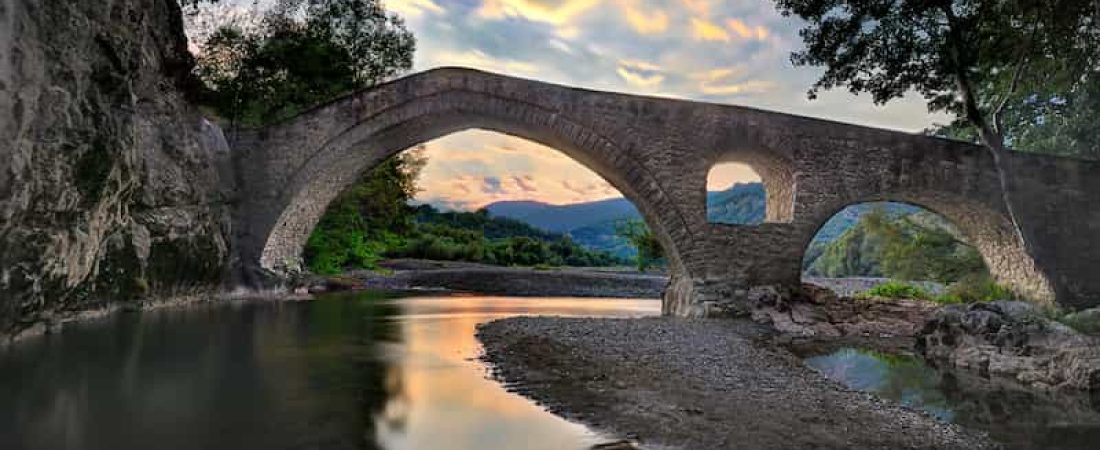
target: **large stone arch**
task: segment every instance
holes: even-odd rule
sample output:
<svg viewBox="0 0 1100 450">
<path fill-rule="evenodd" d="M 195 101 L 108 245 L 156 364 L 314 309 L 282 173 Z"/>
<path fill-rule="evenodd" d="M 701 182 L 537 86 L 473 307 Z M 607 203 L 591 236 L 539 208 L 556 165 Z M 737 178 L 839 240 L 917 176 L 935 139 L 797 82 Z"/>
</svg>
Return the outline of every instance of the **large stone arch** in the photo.
<svg viewBox="0 0 1100 450">
<path fill-rule="evenodd" d="M 609 139 L 555 111 L 534 104 L 485 93 L 456 89 L 415 97 L 358 121 L 316 147 L 303 163 L 287 173 L 275 193 L 276 206 L 270 213 L 271 222 L 258 228 L 259 247 L 258 262 L 262 269 L 279 273 L 296 270 L 306 240 L 330 201 L 361 173 L 393 155 L 419 144 L 460 131 L 477 128 L 519 137 L 557 149 L 598 174 L 634 203 L 665 248 L 672 271 L 678 271 L 683 267 L 679 252 L 686 236 L 677 236 L 668 230 L 685 229 L 675 203 L 663 193 L 652 174 Z"/>
<path fill-rule="evenodd" d="M 558 149 L 595 171 L 635 203 L 668 252 L 673 277 L 665 294 L 664 312 L 679 315 L 707 315 L 712 303 L 741 298 L 754 286 L 798 287 L 802 253 L 820 224 L 849 204 L 885 200 L 913 203 L 937 212 L 956 223 L 981 250 L 995 275 L 1031 297 L 1049 301 L 1054 290 L 1060 304 L 1077 308 L 1097 304 L 1100 278 L 1093 276 L 1100 265 L 1100 197 L 1091 194 L 1100 189 L 1100 164 L 1061 158 L 1013 155 L 1016 208 L 1030 247 L 1027 252 L 1015 241 L 1005 216 L 997 169 L 986 151 L 976 145 L 741 107 L 588 90 L 460 68 L 443 68 L 412 75 L 339 99 L 286 122 L 257 130 L 230 130 L 234 161 L 236 272 L 242 285 L 264 286 L 268 268 L 293 265 L 303 241 L 328 202 L 358 173 L 389 155 L 429 139 L 468 128 L 482 128 L 528 139 Z M 769 194 L 769 221 L 753 227 L 706 222 L 706 174 L 720 160 L 747 163 L 763 177 Z"/>
<path fill-rule="evenodd" d="M 1019 238 L 1010 219 L 1002 209 L 996 209 L 976 200 L 945 191 L 933 190 L 903 191 L 881 192 L 862 196 L 841 198 L 822 204 L 807 214 L 808 233 L 801 233 L 799 240 L 803 255 L 815 235 L 827 221 L 842 210 L 853 205 L 878 202 L 893 202 L 914 205 L 942 216 L 954 225 L 968 242 L 978 250 L 994 278 L 999 282 L 1010 287 L 1024 297 L 1047 304 L 1054 304 L 1055 294 L 1051 282 L 1038 266 Z"/>
</svg>

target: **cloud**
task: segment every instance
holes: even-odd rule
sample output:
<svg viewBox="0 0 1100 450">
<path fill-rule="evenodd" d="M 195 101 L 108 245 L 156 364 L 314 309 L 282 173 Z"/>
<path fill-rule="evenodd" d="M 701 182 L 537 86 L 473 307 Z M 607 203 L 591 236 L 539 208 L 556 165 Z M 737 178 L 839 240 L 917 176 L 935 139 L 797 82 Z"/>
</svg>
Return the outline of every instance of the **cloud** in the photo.
<svg viewBox="0 0 1100 450">
<path fill-rule="evenodd" d="M 436 61 L 441 65 L 461 66 L 470 67 L 501 73 L 530 75 L 539 72 L 538 66 L 530 62 L 504 58 L 493 57 L 480 50 L 471 50 L 463 53 L 446 52 L 436 55 Z"/>
<path fill-rule="evenodd" d="M 727 24 L 730 29 L 741 38 L 745 39 L 766 40 L 770 33 L 764 26 L 750 26 L 741 20 L 735 18 L 733 19 L 728 19 Z"/>
<path fill-rule="evenodd" d="M 647 14 L 639 9 L 633 4 L 623 0 L 619 3 L 627 22 L 634 30 L 640 34 L 647 35 L 663 33 L 668 29 L 669 21 L 668 14 L 661 10 L 655 10 L 651 13 Z"/>
<path fill-rule="evenodd" d="M 681 3 L 690 11 L 696 14 L 703 16 L 710 16 L 710 4 L 709 0 L 681 0 Z"/>
<path fill-rule="evenodd" d="M 693 74 L 689 77 L 698 82 L 698 91 L 704 95 L 719 96 L 726 96 L 739 94 L 758 93 L 766 92 L 779 86 L 776 82 L 769 80 L 738 80 L 748 71 L 742 66 L 732 66 L 713 69 Z"/>
<path fill-rule="evenodd" d="M 743 82 L 726 84 L 715 85 L 705 84 L 700 87 L 700 92 L 709 95 L 728 95 L 752 93 L 761 93 L 770 91 L 778 86 L 775 82 L 767 80 L 748 80 Z"/>
<path fill-rule="evenodd" d="M 650 88 L 660 85 L 665 79 L 665 75 L 655 74 L 647 76 L 630 70 L 625 67 L 619 67 L 617 70 L 618 75 L 622 78 L 629 84 L 636 87 L 645 88 Z"/>
<path fill-rule="evenodd" d="M 619 64 L 620 66 L 636 70 L 658 72 L 663 71 L 663 68 L 657 64 L 645 61 L 634 59 L 620 59 Z"/>
<path fill-rule="evenodd" d="M 477 13 L 480 17 L 488 19 L 500 19 L 512 17 L 516 17 L 535 22 L 542 22 L 560 26 L 566 24 L 580 14 L 594 7 L 601 0 L 566 0 L 555 4 L 541 0 L 484 0 Z"/>
<path fill-rule="evenodd" d="M 744 69 L 737 66 L 728 67 L 713 69 L 697 73 L 691 75 L 691 78 L 705 82 L 710 82 L 722 79 L 743 73 Z"/>
<path fill-rule="evenodd" d="M 519 188 L 523 191 L 528 193 L 532 193 L 537 192 L 537 188 L 534 182 L 534 177 L 530 175 L 526 175 L 522 176 L 513 176 L 512 179 Z"/>
<path fill-rule="evenodd" d="M 738 183 L 742 183 L 759 182 L 761 179 L 757 172 L 750 166 L 746 164 L 730 162 L 725 162 L 714 165 L 709 172 L 707 178 L 707 191 L 720 191 L 725 190 Z"/>
<path fill-rule="evenodd" d="M 621 59 L 617 68 L 616 73 L 631 86 L 648 89 L 659 85 L 666 79 L 665 75 L 661 73 L 663 71 L 662 67 L 656 64 L 641 60 Z"/>
<path fill-rule="evenodd" d="M 504 192 L 500 178 L 493 176 L 488 177 L 484 177 L 482 180 L 481 192 L 488 194 L 498 194 Z"/>
<path fill-rule="evenodd" d="M 715 41 L 730 42 L 730 36 L 728 32 L 722 27 L 704 19 L 696 18 L 691 19 L 692 34 L 693 38 L 698 41 Z"/>
<path fill-rule="evenodd" d="M 403 17 L 408 18 L 418 18 L 422 16 L 426 13 L 443 14 L 447 11 L 432 0 L 384 0 L 383 5 L 388 10 L 397 13 Z"/>
</svg>

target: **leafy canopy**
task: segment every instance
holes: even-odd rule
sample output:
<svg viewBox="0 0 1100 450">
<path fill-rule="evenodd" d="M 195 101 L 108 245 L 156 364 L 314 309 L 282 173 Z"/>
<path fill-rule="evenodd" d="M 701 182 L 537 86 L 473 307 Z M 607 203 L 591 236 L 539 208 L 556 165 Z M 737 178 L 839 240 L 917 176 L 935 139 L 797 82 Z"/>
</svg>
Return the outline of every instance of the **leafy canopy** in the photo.
<svg viewBox="0 0 1100 450">
<path fill-rule="evenodd" d="M 880 105 L 914 91 L 925 98 L 930 111 L 948 111 L 961 119 L 954 128 L 940 134 L 978 138 L 991 145 L 1007 143 L 1017 148 L 1053 153 L 1100 156 L 1096 133 L 1088 133 L 1087 117 L 1094 117 L 1100 102 L 1097 76 L 1100 69 L 1100 0 L 775 0 L 782 15 L 802 17 L 807 23 L 800 33 L 806 48 L 791 55 L 795 65 L 824 67 L 825 72 L 809 91 L 811 99 L 820 91 L 844 86 L 853 93 L 868 93 Z"/>
<path fill-rule="evenodd" d="M 645 223 L 640 220 L 634 219 L 621 222 L 616 225 L 616 234 L 625 239 L 633 246 L 637 249 L 636 266 L 640 271 L 644 271 L 654 265 L 660 264 L 664 257 L 664 251 L 659 241 Z"/>
<path fill-rule="evenodd" d="M 416 42 L 399 17 L 386 12 L 377 0 L 280 0 L 255 24 L 225 23 L 208 32 L 205 41 L 198 43 L 197 72 L 208 88 L 204 101 L 218 113 L 235 122 L 251 125 L 266 124 L 291 117 L 307 109 L 359 89 L 366 88 L 411 68 Z"/>
</svg>

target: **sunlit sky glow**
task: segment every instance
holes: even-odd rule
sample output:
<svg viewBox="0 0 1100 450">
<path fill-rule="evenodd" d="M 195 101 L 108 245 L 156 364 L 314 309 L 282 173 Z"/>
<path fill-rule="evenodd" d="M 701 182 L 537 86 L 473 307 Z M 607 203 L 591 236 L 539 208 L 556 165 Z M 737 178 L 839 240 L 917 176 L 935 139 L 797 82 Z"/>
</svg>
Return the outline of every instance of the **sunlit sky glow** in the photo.
<svg viewBox="0 0 1100 450">
<path fill-rule="evenodd" d="M 807 100 L 806 91 L 820 73 L 820 68 L 796 68 L 788 61 L 791 51 L 801 48 L 798 19 L 781 17 L 769 0 L 385 0 L 386 8 L 403 16 L 419 42 L 414 65 L 416 71 L 443 66 L 464 66 L 511 75 L 595 89 L 735 104 L 884 128 L 915 132 L 947 118 L 928 114 L 922 99 L 914 97 L 877 107 L 868 96 L 855 96 L 844 90 L 823 93 L 816 101 Z M 418 200 L 458 208 L 474 208 L 499 200 L 536 200 L 557 204 L 616 197 L 618 193 L 595 174 L 558 152 L 521 139 L 488 132 L 468 130 L 427 143 L 430 161 L 423 174 Z M 753 181 L 751 170 L 725 168 L 712 173 L 710 189 L 724 188 L 737 181 Z"/>
</svg>

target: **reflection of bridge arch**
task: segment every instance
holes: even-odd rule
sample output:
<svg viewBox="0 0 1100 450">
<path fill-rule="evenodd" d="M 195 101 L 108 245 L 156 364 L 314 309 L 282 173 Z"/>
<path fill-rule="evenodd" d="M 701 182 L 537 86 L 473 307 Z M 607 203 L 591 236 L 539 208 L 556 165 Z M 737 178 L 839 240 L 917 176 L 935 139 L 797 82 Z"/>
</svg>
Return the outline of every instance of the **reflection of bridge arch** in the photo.
<svg viewBox="0 0 1100 450">
<path fill-rule="evenodd" d="M 410 146 L 465 129 L 480 128 L 521 137 L 558 149 L 603 177 L 636 205 L 668 251 L 673 275 L 664 306 L 667 314 L 696 315 L 711 310 L 708 305 L 743 298 L 749 287 L 763 285 L 797 286 L 804 246 L 824 220 L 848 204 L 877 200 L 905 201 L 928 207 L 955 222 L 979 247 L 996 276 L 1034 297 L 1049 299 L 1053 291 L 1062 303 L 1075 306 L 1100 302 L 1100 226 L 1100 164 L 1057 158 L 1011 155 L 1021 221 L 1032 243 L 1029 254 L 1006 233 L 1000 188 L 992 161 L 983 149 L 969 144 L 732 106 L 590 91 L 463 69 L 434 69 L 353 94 L 277 126 L 235 133 L 234 145 L 241 201 L 237 209 L 238 255 L 246 276 L 294 268 L 306 238 L 331 199 L 365 169 Z M 750 164 L 764 179 L 769 195 L 769 221 L 754 227 L 707 223 L 705 183 L 710 167 L 725 160 Z"/>
</svg>

